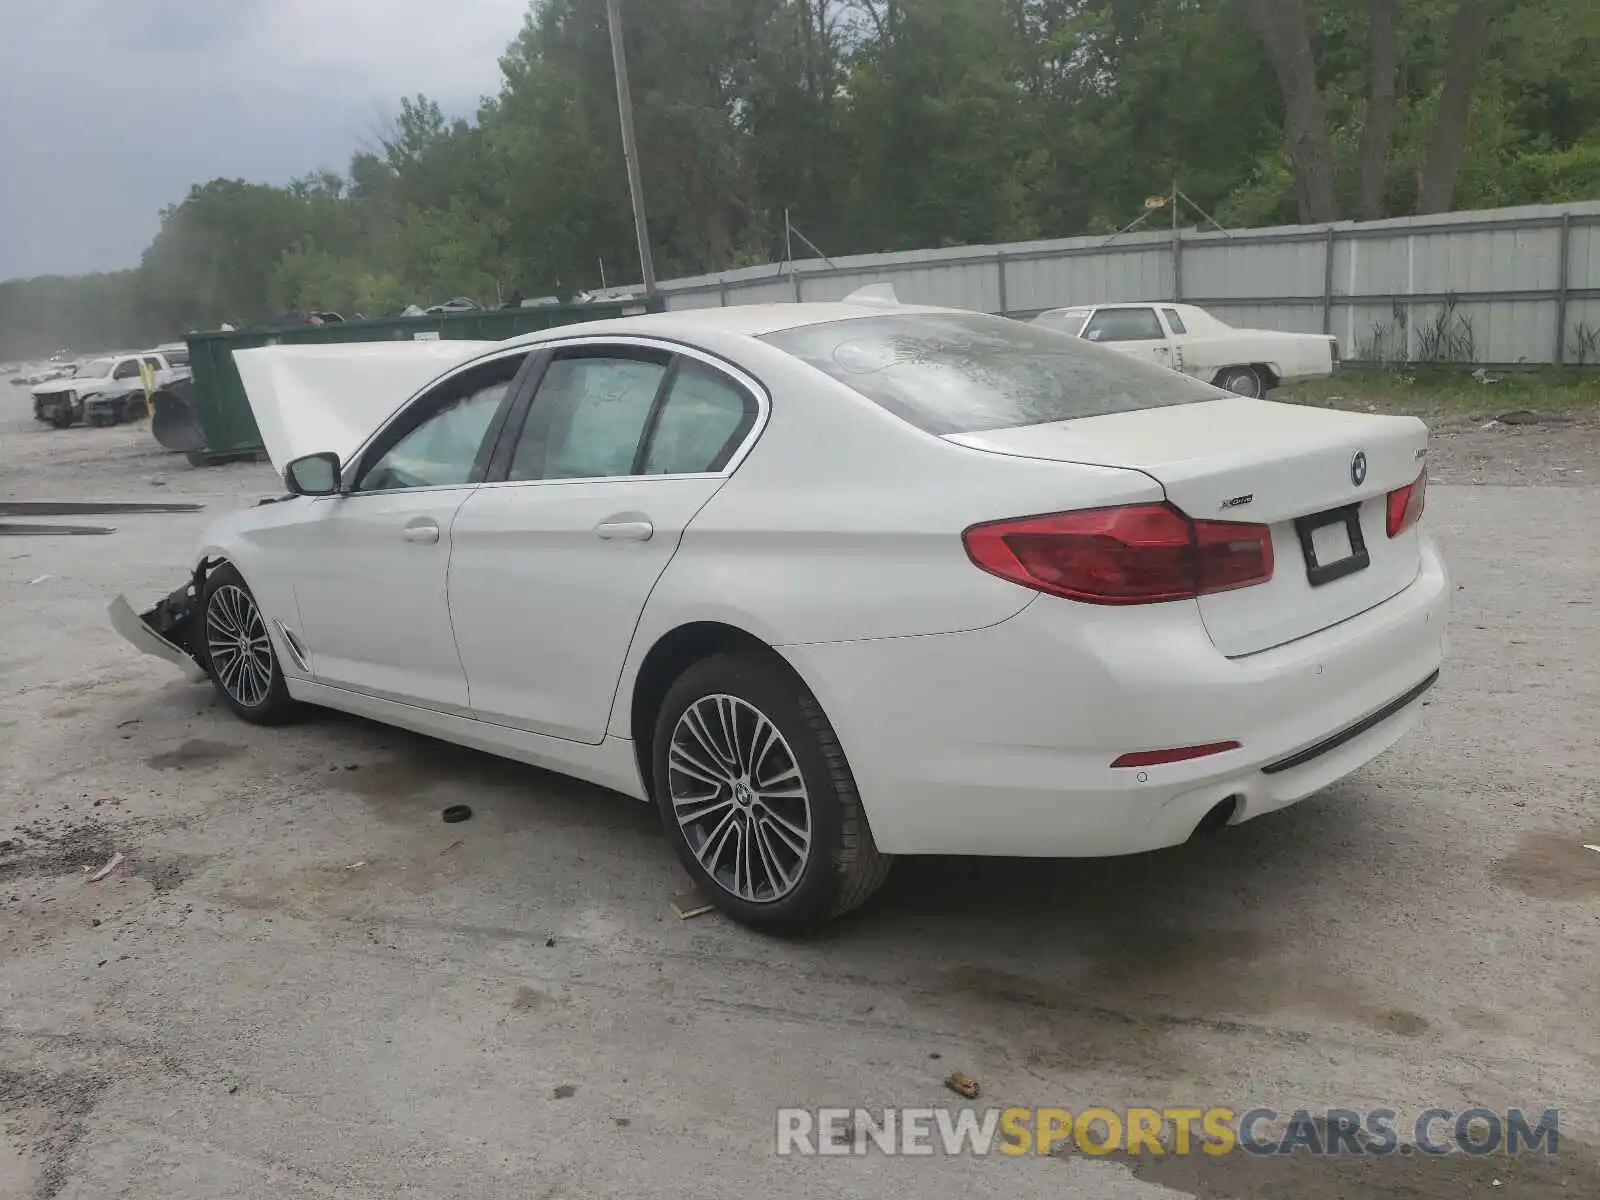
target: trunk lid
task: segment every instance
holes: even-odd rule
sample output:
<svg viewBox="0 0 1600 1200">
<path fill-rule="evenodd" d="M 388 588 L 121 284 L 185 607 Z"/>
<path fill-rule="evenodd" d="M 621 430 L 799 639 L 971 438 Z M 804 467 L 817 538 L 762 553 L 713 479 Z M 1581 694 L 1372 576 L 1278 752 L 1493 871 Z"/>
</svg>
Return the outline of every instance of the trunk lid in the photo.
<svg viewBox="0 0 1600 1200">
<path fill-rule="evenodd" d="M 1194 519 L 1268 524 L 1271 528 L 1275 565 L 1272 579 L 1263 584 L 1200 596 L 1198 604 L 1209 635 L 1222 653 L 1233 658 L 1278 646 L 1350 618 L 1397 594 L 1413 581 L 1420 567 L 1419 535 L 1414 528 L 1392 539 L 1387 536 L 1387 494 L 1414 481 L 1424 466 L 1428 429 L 1416 418 L 1369 415 L 1234 397 L 1046 424 L 947 436 L 954 443 L 998 454 L 1141 470 L 1162 484 L 1169 500 Z"/>
</svg>

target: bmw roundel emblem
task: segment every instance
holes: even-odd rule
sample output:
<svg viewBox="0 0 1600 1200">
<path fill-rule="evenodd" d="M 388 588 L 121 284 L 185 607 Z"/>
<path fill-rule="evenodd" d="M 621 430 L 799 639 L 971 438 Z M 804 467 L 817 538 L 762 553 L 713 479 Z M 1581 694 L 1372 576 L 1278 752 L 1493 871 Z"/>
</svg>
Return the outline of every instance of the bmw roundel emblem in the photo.
<svg viewBox="0 0 1600 1200">
<path fill-rule="evenodd" d="M 1359 487 L 1364 483 L 1368 473 L 1368 460 L 1364 451 L 1358 451 L 1351 460 L 1350 475 L 1353 485 Z"/>
</svg>

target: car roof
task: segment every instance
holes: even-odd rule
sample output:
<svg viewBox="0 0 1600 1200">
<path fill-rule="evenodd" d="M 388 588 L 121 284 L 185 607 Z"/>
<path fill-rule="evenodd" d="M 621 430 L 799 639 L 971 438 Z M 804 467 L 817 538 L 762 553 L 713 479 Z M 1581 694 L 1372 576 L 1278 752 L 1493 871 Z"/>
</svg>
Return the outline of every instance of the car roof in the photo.
<svg viewBox="0 0 1600 1200">
<path fill-rule="evenodd" d="M 737 335 L 757 337 L 787 329 L 872 316 L 961 312 L 965 315 L 982 315 L 960 310 L 926 306 L 839 302 L 800 302 L 699 308 L 608 319 L 556 327 L 510 339 L 506 344 L 531 344 L 575 336 L 622 335 L 657 336 L 691 341 L 706 334 Z"/>
<path fill-rule="evenodd" d="M 1192 310 L 1194 306 L 1179 302 L 1160 300 L 1131 301 L 1078 306 L 1083 308 L 1108 309 L 1148 308 L 1156 307 L 1183 310 Z"/>
</svg>

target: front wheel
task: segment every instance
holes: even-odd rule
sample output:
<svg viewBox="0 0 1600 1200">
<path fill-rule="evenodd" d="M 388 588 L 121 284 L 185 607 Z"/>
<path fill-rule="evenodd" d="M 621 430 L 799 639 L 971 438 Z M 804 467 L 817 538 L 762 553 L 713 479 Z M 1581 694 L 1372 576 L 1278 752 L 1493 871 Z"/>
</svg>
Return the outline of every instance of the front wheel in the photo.
<svg viewBox="0 0 1600 1200">
<path fill-rule="evenodd" d="M 260 725 L 278 725 L 292 719 L 297 710 L 280 669 L 264 617 L 244 579 L 231 564 L 225 564 L 210 572 L 203 592 L 200 656 L 224 704 L 243 720 Z"/>
<path fill-rule="evenodd" d="M 803 934 L 865 902 L 886 878 L 892 859 L 876 850 L 848 763 L 830 723 L 809 690 L 783 665 L 740 655 L 718 655 L 695 664 L 672 686 L 657 717 L 653 745 L 655 797 L 681 862 L 714 904 L 743 925 L 776 933 Z"/>
</svg>

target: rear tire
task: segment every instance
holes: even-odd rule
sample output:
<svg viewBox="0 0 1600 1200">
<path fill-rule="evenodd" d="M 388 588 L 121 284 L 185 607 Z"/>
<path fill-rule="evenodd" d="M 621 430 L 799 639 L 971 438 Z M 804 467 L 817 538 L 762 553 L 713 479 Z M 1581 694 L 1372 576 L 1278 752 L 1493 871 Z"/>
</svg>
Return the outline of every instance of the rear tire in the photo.
<svg viewBox="0 0 1600 1200">
<path fill-rule="evenodd" d="M 847 760 L 829 721 L 810 691 L 784 666 L 748 655 L 720 654 L 692 665 L 670 688 L 656 720 L 653 747 L 654 793 L 669 836 L 686 870 L 715 905 L 740 924 L 789 936 L 809 932 L 865 902 L 886 878 L 893 860 L 876 849 Z"/>
<path fill-rule="evenodd" d="M 56 429 L 65 429 L 69 427 L 74 423 L 74 417 L 70 414 L 59 414 L 49 418 L 49 424 Z"/>
<path fill-rule="evenodd" d="M 1265 380 L 1259 370 L 1251 366 L 1231 366 L 1219 371 L 1214 385 L 1236 394 L 1253 398 L 1260 398 L 1266 394 L 1267 388 Z"/>
<path fill-rule="evenodd" d="M 199 627 L 195 634 L 198 654 L 223 702 L 241 719 L 254 724 L 269 726 L 286 723 L 297 715 L 299 706 L 289 694 L 262 612 L 240 573 L 230 564 L 223 564 L 209 574 L 203 590 Z"/>
</svg>

